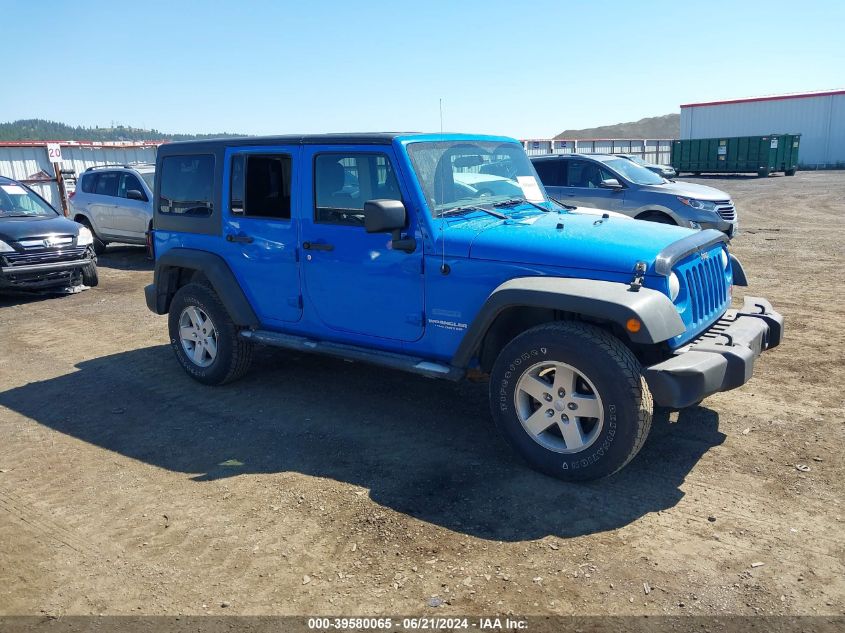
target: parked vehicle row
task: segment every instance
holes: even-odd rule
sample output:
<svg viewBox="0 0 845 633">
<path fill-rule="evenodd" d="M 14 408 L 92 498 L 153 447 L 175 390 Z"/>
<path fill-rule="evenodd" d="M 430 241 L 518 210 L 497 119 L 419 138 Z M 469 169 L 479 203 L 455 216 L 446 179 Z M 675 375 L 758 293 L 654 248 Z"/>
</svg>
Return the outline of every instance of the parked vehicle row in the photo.
<svg viewBox="0 0 845 633">
<path fill-rule="evenodd" d="M 495 423 L 511 446 L 535 468 L 559 479 L 584 480 L 610 475 L 626 465 L 639 451 L 648 436 L 653 406 L 685 408 L 716 392 L 734 389 L 750 379 L 757 356 L 781 343 L 784 320 L 765 299 L 747 297 L 741 309 L 730 309 L 733 286 L 747 284 L 743 269 L 728 247 L 736 224 L 718 215 L 719 192 L 668 181 L 622 157 L 579 156 L 529 159 L 518 141 L 506 137 L 441 134 L 369 134 L 271 137 L 173 143 L 159 148 L 153 202 L 154 282 L 144 290 L 149 310 L 167 316 L 172 349 L 179 364 L 197 381 L 214 386 L 236 380 L 248 370 L 254 346 L 260 344 L 368 362 L 429 377 L 458 380 L 468 375 L 489 377 L 489 402 Z M 666 214 L 667 222 L 639 222 L 598 210 L 593 214 L 576 213 L 553 197 L 597 207 L 615 199 L 616 207 L 628 215 L 657 210 Z"/>
</svg>

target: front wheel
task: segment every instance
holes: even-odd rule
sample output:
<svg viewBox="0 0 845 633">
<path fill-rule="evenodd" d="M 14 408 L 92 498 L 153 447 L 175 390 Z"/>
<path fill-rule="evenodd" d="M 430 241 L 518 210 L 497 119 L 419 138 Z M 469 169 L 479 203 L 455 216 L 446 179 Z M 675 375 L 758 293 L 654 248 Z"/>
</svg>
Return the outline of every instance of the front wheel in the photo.
<svg viewBox="0 0 845 633">
<path fill-rule="evenodd" d="M 510 445 L 535 469 L 557 478 L 570 481 L 592 480 L 611 475 L 626 465 L 640 450 L 649 432 L 653 408 L 651 394 L 641 374 L 641 366 L 630 350 L 611 334 L 592 325 L 574 322 L 556 322 L 535 327 L 518 336 L 503 349 L 496 361 L 491 375 L 490 400 L 494 421 Z"/>
<path fill-rule="evenodd" d="M 239 336 L 240 329 L 232 320 L 216 293 L 205 284 L 189 283 L 178 290 L 171 303 L 168 320 L 171 345 L 180 364 L 191 377 L 204 384 L 217 385 L 236 380 L 248 370 L 252 356 L 252 345 Z"/>
</svg>

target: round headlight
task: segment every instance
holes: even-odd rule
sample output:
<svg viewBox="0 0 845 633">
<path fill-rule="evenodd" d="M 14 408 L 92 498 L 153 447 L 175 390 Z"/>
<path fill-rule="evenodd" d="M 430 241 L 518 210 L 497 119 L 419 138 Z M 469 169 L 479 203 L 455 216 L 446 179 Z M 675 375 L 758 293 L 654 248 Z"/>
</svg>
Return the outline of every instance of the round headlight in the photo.
<svg viewBox="0 0 845 633">
<path fill-rule="evenodd" d="M 672 273 L 669 278 L 669 291 L 671 300 L 674 301 L 676 300 L 679 294 L 680 290 L 680 283 L 679 279 L 675 273 Z"/>
<path fill-rule="evenodd" d="M 723 248 L 721 252 L 721 258 L 723 267 L 726 271 L 729 265 L 729 257 L 727 251 Z"/>
<path fill-rule="evenodd" d="M 79 230 L 77 237 L 77 246 L 85 246 L 89 245 L 93 243 L 93 236 L 90 230 L 86 227 L 82 226 Z"/>
</svg>

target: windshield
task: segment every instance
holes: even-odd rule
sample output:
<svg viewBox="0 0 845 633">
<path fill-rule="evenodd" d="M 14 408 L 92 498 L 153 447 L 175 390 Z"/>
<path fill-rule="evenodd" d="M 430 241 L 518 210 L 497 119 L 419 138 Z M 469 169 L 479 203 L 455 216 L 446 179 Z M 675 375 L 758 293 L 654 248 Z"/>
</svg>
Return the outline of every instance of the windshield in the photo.
<svg viewBox="0 0 845 633">
<path fill-rule="evenodd" d="M 627 155 L 625 158 L 637 164 L 642 166 L 646 166 L 648 163 L 638 156 L 634 155 Z"/>
<path fill-rule="evenodd" d="M 138 172 L 151 191 L 154 191 L 154 180 L 155 174 L 154 170 L 149 172 Z"/>
<path fill-rule="evenodd" d="M 50 205 L 26 187 L 16 183 L 0 184 L 0 217 L 34 217 L 53 216 L 57 215 Z"/>
<path fill-rule="evenodd" d="M 521 146 L 515 143 L 503 143 L 491 141 L 463 141 L 421 142 L 408 144 L 408 151 L 416 174 L 433 216 L 440 217 L 444 212 L 456 209 L 493 205 L 507 200 L 524 199 L 530 202 L 547 203 L 548 199 L 539 183 L 534 169 Z"/>
<path fill-rule="evenodd" d="M 643 167 L 626 159 L 620 158 L 614 158 L 601 161 L 606 165 L 614 170 L 630 181 L 640 185 L 652 185 L 661 184 L 665 181 L 662 177 Z"/>
</svg>

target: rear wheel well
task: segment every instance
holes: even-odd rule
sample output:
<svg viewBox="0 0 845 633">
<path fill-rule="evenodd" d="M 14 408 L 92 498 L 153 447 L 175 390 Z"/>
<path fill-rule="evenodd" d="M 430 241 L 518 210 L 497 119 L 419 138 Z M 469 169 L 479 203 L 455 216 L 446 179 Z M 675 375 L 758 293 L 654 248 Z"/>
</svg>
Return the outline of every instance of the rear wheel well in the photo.
<svg viewBox="0 0 845 633">
<path fill-rule="evenodd" d="M 554 309 L 523 306 L 516 306 L 505 309 L 497 316 L 485 334 L 479 349 L 478 358 L 483 373 L 489 373 L 502 349 L 518 335 L 538 325 L 558 321 L 575 321 L 588 322 L 610 333 L 628 347 L 639 357 L 646 356 L 646 347 L 632 342 L 627 334 L 621 326 L 610 321 L 589 317 L 579 314 Z"/>
<path fill-rule="evenodd" d="M 210 287 L 212 286 L 206 275 L 200 270 L 191 268 L 176 266 L 171 266 L 161 270 L 159 274 L 159 279 L 157 283 L 166 289 L 168 310 L 173 297 L 178 290 L 189 283 L 196 283 Z"/>
<path fill-rule="evenodd" d="M 636 216 L 635 219 L 655 222 L 667 224 L 677 225 L 677 222 L 668 214 L 664 212 L 655 210 L 648 210 Z"/>
</svg>

